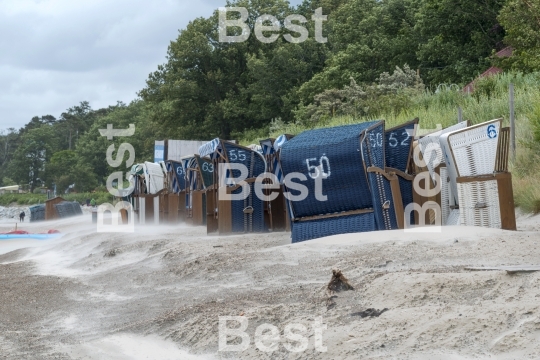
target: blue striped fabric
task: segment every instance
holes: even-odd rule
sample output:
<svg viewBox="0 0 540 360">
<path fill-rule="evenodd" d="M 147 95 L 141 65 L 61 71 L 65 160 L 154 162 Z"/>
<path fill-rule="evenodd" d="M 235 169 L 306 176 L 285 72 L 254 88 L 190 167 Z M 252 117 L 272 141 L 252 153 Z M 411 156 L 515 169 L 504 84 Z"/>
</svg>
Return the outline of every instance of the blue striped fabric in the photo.
<svg viewBox="0 0 540 360">
<path fill-rule="evenodd" d="M 173 164 L 169 161 L 165 161 L 167 172 L 172 174 L 171 176 L 172 182 L 171 186 L 172 188 L 168 190 L 172 190 L 173 193 L 177 193 L 179 192 L 178 183 L 176 176 L 174 172 Z"/>
<path fill-rule="evenodd" d="M 181 162 L 171 161 L 167 161 L 167 168 L 169 172 L 172 172 L 172 185 L 174 193 L 178 193 L 181 191 L 185 190 L 185 179 L 183 166 Z"/>
<path fill-rule="evenodd" d="M 199 146 L 198 154 L 202 157 L 210 156 L 214 154 L 218 148 L 220 144 L 220 139 L 216 138 L 205 144 L 203 144 L 200 148 Z"/>
<path fill-rule="evenodd" d="M 274 145 L 274 149 L 275 151 L 279 151 L 284 144 L 288 141 L 288 136 L 284 134 L 282 135 L 281 135 L 275 140 Z"/>
<path fill-rule="evenodd" d="M 274 157 L 273 162 L 273 170 L 280 184 L 283 184 L 284 177 L 279 160 L 279 155 L 278 155 Z M 275 141 L 273 145 L 274 151 L 278 153 L 279 154 L 283 145 L 288 141 L 288 136 L 286 135 L 280 135 Z"/>
<path fill-rule="evenodd" d="M 263 155 L 271 155 L 275 153 L 275 151 L 271 139 L 267 139 L 260 142 L 262 150 Z"/>
</svg>

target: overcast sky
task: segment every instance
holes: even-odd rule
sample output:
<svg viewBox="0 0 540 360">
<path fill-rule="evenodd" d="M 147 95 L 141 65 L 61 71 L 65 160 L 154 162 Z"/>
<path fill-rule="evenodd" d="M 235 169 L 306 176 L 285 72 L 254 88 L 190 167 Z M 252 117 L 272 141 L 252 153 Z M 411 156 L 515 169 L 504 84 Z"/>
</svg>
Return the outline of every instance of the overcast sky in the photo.
<svg viewBox="0 0 540 360">
<path fill-rule="evenodd" d="M 136 97 L 136 92 L 144 87 L 147 76 L 165 61 L 166 51 L 170 41 L 177 38 L 178 30 L 184 28 L 190 20 L 200 16 L 210 16 L 215 9 L 226 4 L 224 0 L 25 0 L 0 0 L 0 130 L 11 127 L 20 128 L 34 116 L 52 115 L 58 118 L 62 112 L 82 101 L 89 101 L 94 109 L 116 104 L 117 100 L 128 103 Z M 292 5 L 300 4 L 302 0 L 291 0 Z"/>
</svg>

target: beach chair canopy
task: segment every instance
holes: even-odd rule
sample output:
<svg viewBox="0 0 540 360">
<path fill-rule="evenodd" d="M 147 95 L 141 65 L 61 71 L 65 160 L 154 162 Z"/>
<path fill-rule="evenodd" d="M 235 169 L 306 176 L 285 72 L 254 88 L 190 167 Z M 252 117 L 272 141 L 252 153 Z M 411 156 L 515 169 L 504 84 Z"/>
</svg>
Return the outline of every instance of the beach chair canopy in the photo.
<svg viewBox="0 0 540 360">
<path fill-rule="evenodd" d="M 145 180 L 148 194 L 156 194 L 160 191 L 164 189 L 164 181 L 165 175 L 162 168 L 159 163 L 144 162 L 145 172 Z"/>
<path fill-rule="evenodd" d="M 441 135 L 441 145 L 446 151 L 445 155 L 447 163 L 451 163 L 456 172 L 455 176 L 473 176 L 489 174 L 493 173 L 495 169 L 498 144 L 498 137 L 501 127 L 501 119 L 496 119 Z"/>
<path fill-rule="evenodd" d="M 435 132 L 427 135 L 419 139 L 418 142 L 423 157 L 429 172 L 433 180 L 435 180 L 436 167 L 440 164 L 446 164 L 446 157 L 442 150 L 440 139 L 442 135 L 458 130 L 466 128 L 469 124 L 468 121 L 463 121 L 457 124 Z M 448 168 L 449 175 L 452 175 L 452 169 Z"/>
<path fill-rule="evenodd" d="M 415 119 L 408 122 L 387 130 L 385 132 L 385 166 L 389 168 L 395 169 L 406 173 L 411 159 L 411 152 L 414 138 L 419 119 Z"/>
<path fill-rule="evenodd" d="M 373 204 L 363 159 L 364 155 L 370 157 L 373 161 L 367 159 L 368 167 L 372 163 L 384 166 L 384 148 L 382 148 L 383 139 L 379 138 L 380 148 L 365 152 L 361 151 L 361 138 L 370 128 L 383 123 L 378 121 L 357 124 L 312 130 L 301 133 L 282 145 L 280 158 L 281 166 L 284 175 L 299 173 L 304 175 L 308 181 L 295 181 L 303 184 L 308 190 L 305 200 L 292 201 L 291 206 L 294 218 L 298 218 L 372 208 Z M 327 201 L 319 201 L 315 194 L 315 181 L 319 177 L 322 181 L 323 194 L 327 196 Z M 290 189 L 292 195 L 299 195 L 294 190 Z"/>
<path fill-rule="evenodd" d="M 267 163 L 267 170 L 273 173 L 277 178 L 280 184 L 283 184 L 283 172 L 282 172 L 279 159 L 280 159 L 280 151 L 282 146 L 288 141 L 294 137 L 294 135 L 284 134 L 275 139 L 269 138 L 270 139 L 261 140 L 261 147 L 263 155 L 267 156 L 269 160 Z"/>
<path fill-rule="evenodd" d="M 262 148 L 257 146 L 252 149 L 248 147 L 241 146 L 233 142 L 219 139 L 215 139 L 210 142 L 205 144 L 199 148 L 199 155 L 202 157 L 217 161 L 222 163 L 237 164 L 242 164 L 247 167 L 248 172 L 247 177 L 250 178 L 256 177 L 262 174 L 266 171 L 266 161 L 262 153 Z M 241 175 L 241 171 L 234 169 L 227 169 L 225 179 L 221 179 L 226 184 L 231 186 L 235 185 L 231 178 L 239 178 Z"/>
<path fill-rule="evenodd" d="M 217 152 L 220 147 L 221 140 L 218 138 L 216 138 L 201 146 L 198 151 L 198 155 L 202 157 L 210 157 L 217 156 L 216 152 Z"/>
</svg>

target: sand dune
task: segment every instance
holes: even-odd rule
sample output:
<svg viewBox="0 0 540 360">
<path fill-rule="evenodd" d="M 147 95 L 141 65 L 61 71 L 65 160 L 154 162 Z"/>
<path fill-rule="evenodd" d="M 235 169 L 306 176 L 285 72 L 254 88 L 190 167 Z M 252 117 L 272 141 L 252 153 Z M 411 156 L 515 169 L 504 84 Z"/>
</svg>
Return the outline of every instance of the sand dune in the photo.
<svg viewBox="0 0 540 360">
<path fill-rule="evenodd" d="M 540 264 L 540 218 L 521 216 L 518 221 L 519 232 L 463 227 L 444 228 L 441 233 L 406 233 L 399 231 L 342 235 L 292 245 L 286 233 L 255 234 L 223 237 L 206 236 L 205 229 L 183 226 L 137 227 L 133 234 L 97 234 L 89 216 L 45 223 L 24 225 L 25 230 L 42 231 L 54 228 L 62 231 L 62 238 L 48 241 L 0 241 L 0 354 L 8 359 L 307 359 L 531 359 L 540 357 L 540 273 L 510 275 L 503 271 L 470 272 L 463 269 L 468 266 Z M 282 333 L 287 324 L 304 324 L 307 330 L 308 350 L 292 354 L 286 348 L 288 341 L 282 335 L 277 351 L 266 353 L 258 350 L 253 341 L 256 327 L 266 323 L 276 325 Z M 218 352 L 218 316 L 243 316 L 249 320 L 248 333 L 252 344 L 243 352 Z M 341 268 L 356 290 L 334 294 L 330 299 L 325 289 L 334 267 Z M 327 327 L 323 334 L 324 353 L 315 348 L 313 324 L 320 317 Z M 362 317 L 369 308 L 388 309 L 378 317 Z M 14 224 L 1 223 L 0 232 L 9 230 Z"/>
</svg>

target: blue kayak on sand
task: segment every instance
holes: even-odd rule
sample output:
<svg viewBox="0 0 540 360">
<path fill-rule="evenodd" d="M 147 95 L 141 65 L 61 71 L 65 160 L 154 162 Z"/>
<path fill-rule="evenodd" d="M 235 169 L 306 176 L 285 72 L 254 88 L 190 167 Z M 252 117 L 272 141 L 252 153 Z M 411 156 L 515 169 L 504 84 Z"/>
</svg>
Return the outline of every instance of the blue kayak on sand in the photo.
<svg viewBox="0 0 540 360">
<path fill-rule="evenodd" d="M 24 239 L 45 240 L 62 237 L 62 233 L 53 233 L 51 234 L 0 234 L 0 241 L 5 240 L 17 240 Z"/>
</svg>

